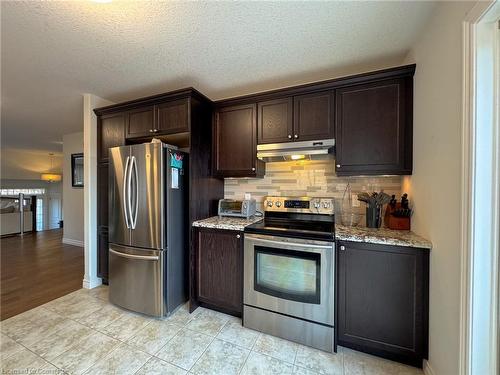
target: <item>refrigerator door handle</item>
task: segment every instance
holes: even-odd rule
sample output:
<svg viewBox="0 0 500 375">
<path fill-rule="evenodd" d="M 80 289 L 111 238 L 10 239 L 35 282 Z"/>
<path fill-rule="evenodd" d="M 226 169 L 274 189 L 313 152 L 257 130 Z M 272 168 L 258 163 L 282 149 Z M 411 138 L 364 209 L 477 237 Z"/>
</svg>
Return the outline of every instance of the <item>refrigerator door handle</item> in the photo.
<svg viewBox="0 0 500 375">
<path fill-rule="evenodd" d="M 131 225 L 132 229 L 135 229 L 137 223 L 138 205 L 139 196 L 138 187 L 139 189 L 138 177 L 137 164 L 135 156 L 132 156 L 131 167 L 131 171 L 128 173 L 132 174 L 132 170 L 133 170 L 135 178 L 135 187 L 134 191 L 135 195 L 134 210 L 132 216 L 132 211 L 130 211 L 131 221 Z M 131 176 L 130 179 L 131 181 Z"/>
<path fill-rule="evenodd" d="M 118 256 L 131 259 L 144 260 L 158 260 L 159 258 L 159 256 L 152 256 L 136 255 L 119 252 L 112 249 L 109 249 L 109 253 L 110 252 Z"/>
<path fill-rule="evenodd" d="M 133 157 L 131 157 L 130 160 L 127 176 L 127 192 L 126 190 L 127 204 L 126 203 L 128 215 L 129 226 L 129 228 L 133 229 L 133 225 L 131 207 L 131 185 L 133 162 Z"/>
<path fill-rule="evenodd" d="M 129 164 L 130 158 L 131 157 L 127 156 L 125 166 L 125 168 L 123 180 L 123 208 L 126 226 L 127 226 L 127 229 L 130 229 L 129 216 L 129 209 L 128 200 L 127 198 L 129 194 L 129 190 L 127 189 L 129 170 Z"/>
</svg>

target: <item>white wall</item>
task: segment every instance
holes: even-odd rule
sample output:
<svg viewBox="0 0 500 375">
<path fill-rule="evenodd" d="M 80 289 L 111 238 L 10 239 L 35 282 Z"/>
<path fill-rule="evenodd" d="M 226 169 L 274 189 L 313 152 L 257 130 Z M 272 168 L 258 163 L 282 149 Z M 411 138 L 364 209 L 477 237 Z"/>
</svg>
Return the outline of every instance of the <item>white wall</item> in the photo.
<svg viewBox="0 0 500 375">
<path fill-rule="evenodd" d="M 1 179 L 10 179 L 39 180 L 41 173 L 47 172 L 60 173 L 62 172 L 62 153 L 58 152 L 53 152 L 52 159 L 49 155 L 50 151 L 42 150 L 29 150 L 5 147 L 1 147 Z M 51 160 L 52 162 L 52 169 L 51 166 Z"/>
<path fill-rule="evenodd" d="M 83 153 L 83 132 L 63 135 L 63 209 L 64 227 L 63 242 L 83 246 L 84 240 L 84 192 L 83 188 L 76 188 L 72 187 L 71 165 L 71 155 L 77 153 Z"/>
<path fill-rule="evenodd" d="M 429 366 L 435 375 L 458 375 L 459 358 L 460 286 L 460 241 L 461 189 L 461 126 L 462 102 L 462 22 L 474 3 L 460 2 L 450 2 L 440 4 L 426 28 L 408 55 L 407 63 L 415 62 L 417 66 L 415 78 L 414 101 L 414 137 L 413 154 L 414 160 L 413 175 L 405 179 L 402 189 L 409 192 L 416 208 L 412 223 L 412 230 L 431 240 L 433 244 L 430 260 L 430 341 Z"/>
</svg>

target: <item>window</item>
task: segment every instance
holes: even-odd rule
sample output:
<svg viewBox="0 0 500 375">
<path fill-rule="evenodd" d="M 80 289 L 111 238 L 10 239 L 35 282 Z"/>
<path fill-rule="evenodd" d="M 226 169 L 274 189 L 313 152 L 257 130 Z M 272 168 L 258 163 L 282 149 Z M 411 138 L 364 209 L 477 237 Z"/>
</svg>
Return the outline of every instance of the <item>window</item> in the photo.
<svg viewBox="0 0 500 375">
<path fill-rule="evenodd" d="M 39 198 L 37 198 L 36 203 L 37 203 L 36 210 L 36 229 L 37 231 L 41 231 L 44 230 L 44 225 L 43 221 L 44 217 L 43 212 L 43 199 Z"/>
<path fill-rule="evenodd" d="M 17 196 L 21 193 L 25 194 L 26 195 L 41 195 L 45 194 L 45 190 L 44 188 L 40 188 L 20 189 L 6 189 L 2 188 L 4 189 L 0 189 L 0 195 L 3 196 Z"/>
</svg>

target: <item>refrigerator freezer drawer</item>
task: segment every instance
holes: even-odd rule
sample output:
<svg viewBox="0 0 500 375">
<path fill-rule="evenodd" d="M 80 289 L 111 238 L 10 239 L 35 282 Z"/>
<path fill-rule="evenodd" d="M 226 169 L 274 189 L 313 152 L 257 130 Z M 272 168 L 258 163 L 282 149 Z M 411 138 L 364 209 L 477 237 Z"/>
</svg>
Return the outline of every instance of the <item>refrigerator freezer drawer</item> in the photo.
<svg viewBox="0 0 500 375">
<path fill-rule="evenodd" d="M 164 269 L 165 256 L 164 251 L 140 249 L 112 244 L 110 244 L 109 253 L 109 294 L 110 302 L 126 309 L 145 314 L 160 317 L 165 314 Z"/>
</svg>

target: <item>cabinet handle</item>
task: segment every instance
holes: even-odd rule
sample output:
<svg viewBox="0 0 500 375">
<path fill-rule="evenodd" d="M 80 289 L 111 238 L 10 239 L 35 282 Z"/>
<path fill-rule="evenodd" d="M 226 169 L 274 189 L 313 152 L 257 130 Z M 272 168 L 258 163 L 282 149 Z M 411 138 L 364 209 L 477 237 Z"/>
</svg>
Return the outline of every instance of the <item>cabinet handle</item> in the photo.
<svg viewBox="0 0 500 375">
<path fill-rule="evenodd" d="M 257 169 L 254 167 L 253 166 L 252 171 L 255 171 Z"/>
<path fill-rule="evenodd" d="M 298 137 L 297 133 L 296 135 L 295 133 L 294 138 L 297 139 Z"/>
<path fill-rule="evenodd" d="M 236 236 L 237 239 L 240 239 L 241 237 L 240 233 L 239 235 L 238 233 Z"/>
<path fill-rule="evenodd" d="M 345 251 L 345 247 L 346 246 L 342 245 L 340 246 L 340 250 Z"/>
<path fill-rule="evenodd" d="M 292 137 L 292 135 L 290 133 L 288 136 L 288 139 L 291 139 Z"/>
<path fill-rule="evenodd" d="M 341 165 L 339 164 L 336 165 L 337 168 L 341 168 Z"/>
</svg>

